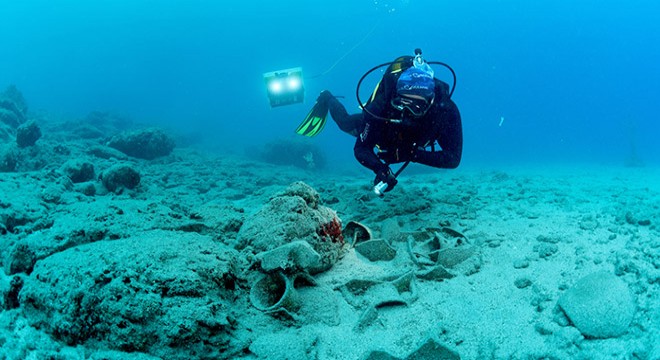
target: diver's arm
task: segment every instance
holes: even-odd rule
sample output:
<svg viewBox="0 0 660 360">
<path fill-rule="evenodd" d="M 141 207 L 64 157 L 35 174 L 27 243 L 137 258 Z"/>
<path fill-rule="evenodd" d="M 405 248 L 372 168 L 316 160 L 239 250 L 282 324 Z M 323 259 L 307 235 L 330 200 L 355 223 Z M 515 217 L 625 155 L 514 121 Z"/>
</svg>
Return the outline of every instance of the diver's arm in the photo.
<svg viewBox="0 0 660 360">
<path fill-rule="evenodd" d="M 357 137 L 354 149 L 355 158 L 364 166 L 370 169 L 376 173 L 381 172 L 387 169 L 387 165 L 382 162 L 374 152 L 375 141 L 371 140 L 376 138 L 373 133 L 377 129 L 372 129 L 374 124 L 368 123 L 365 127 L 364 131 Z"/>
<path fill-rule="evenodd" d="M 396 83 L 398 76 L 390 66 L 372 94 L 364 109 L 363 113 L 364 128 L 357 138 L 354 148 L 354 154 L 357 160 L 364 166 L 372 170 L 377 174 L 389 171 L 389 166 L 381 161 L 379 157 L 373 152 L 377 142 L 382 141 L 384 132 L 383 124 L 388 117 L 387 110 L 391 109 L 390 104 L 392 96 L 396 91 Z"/>
<path fill-rule="evenodd" d="M 412 161 L 430 166 L 440 168 L 455 168 L 461 163 L 463 141 L 461 116 L 457 107 L 452 100 L 445 100 L 444 105 L 439 110 L 440 121 L 437 123 L 440 129 L 436 129 L 438 136 L 435 136 L 442 150 L 438 151 L 416 150 Z"/>
</svg>

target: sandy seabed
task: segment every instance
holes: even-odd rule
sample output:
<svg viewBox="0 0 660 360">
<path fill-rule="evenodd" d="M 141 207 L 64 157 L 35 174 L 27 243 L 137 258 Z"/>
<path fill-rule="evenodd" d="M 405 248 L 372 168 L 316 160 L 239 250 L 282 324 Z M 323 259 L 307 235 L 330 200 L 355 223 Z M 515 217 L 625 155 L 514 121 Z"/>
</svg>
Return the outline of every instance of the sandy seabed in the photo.
<svg viewBox="0 0 660 360">
<path fill-rule="evenodd" d="M 0 280 L 0 359 L 188 359 L 192 358 L 311 359 L 660 359 L 660 168 L 631 168 L 577 164 L 556 166 L 469 168 L 469 163 L 457 170 L 402 176 L 396 189 L 381 199 L 372 194 L 367 170 L 339 174 L 267 164 L 238 157 L 219 156 L 177 147 L 171 155 L 151 160 L 90 154 L 88 142 L 49 140 L 47 135 L 30 150 L 36 157 L 55 145 L 66 145 L 72 151 L 35 171 L 0 173 L 0 256 L 4 271 Z M 250 301 L 250 292 L 261 273 L 252 247 L 240 244 L 242 228 L 294 182 L 304 182 L 317 192 L 322 206 L 335 211 L 343 225 L 355 220 L 371 229 L 373 239 L 383 239 L 392 255 L 373 261 L 356 249 L 348 235 L 339 257 L 330 269 L 311 275 L 305 284 L 294 286 L 297 306 L 264 313 Z M 77 158 L 90 162 L 99 174 L 117 164 L 127 164 L 142 175 L 137 188 L 109 192 L 98 179 L 73 185 L 61 171 L 62 161 Z M 445 231 L 471 249 L 465 257 L 439 268 L 423 250 Z M 277 232 L 284 224 L 272 224 L 270 231 Z"/>
</svg>

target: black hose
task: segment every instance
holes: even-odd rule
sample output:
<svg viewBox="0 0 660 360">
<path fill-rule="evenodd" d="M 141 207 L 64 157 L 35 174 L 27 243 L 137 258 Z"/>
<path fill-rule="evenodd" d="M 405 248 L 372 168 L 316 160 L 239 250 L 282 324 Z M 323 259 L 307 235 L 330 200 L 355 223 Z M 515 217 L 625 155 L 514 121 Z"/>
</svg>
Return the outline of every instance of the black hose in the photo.
<svg viewBox="0 0 660 360">
<path fill-rule="evenodd" d="M 366 112 L 373 117 L 382 120 L 391 121 L 392 119 L 385 118 L 374 114 L 365 107 L 362 102 L 360 98 L 359 92 L 361 85 L 363 81 L 369 74 L 378 69 L 384 66 L 389 66 L 398 63 L 403 63 L 407 61 L 395 61 L 381 64 L 374 67 L 369 70 L 362 76 L 358 82 L 356 89 L 356 97 L 360 108 Z M 450 91 L 448 95 L 450 99 L 453 94 L 456 87 L 457 79 L 456 74 L 452 67 L 445 63 L 436 61 L 428 62 L 426 64 L 435 64 L 443 66 L 447 68 L 451 73 L 453 77 L 453 83 Z"/>
</svg>

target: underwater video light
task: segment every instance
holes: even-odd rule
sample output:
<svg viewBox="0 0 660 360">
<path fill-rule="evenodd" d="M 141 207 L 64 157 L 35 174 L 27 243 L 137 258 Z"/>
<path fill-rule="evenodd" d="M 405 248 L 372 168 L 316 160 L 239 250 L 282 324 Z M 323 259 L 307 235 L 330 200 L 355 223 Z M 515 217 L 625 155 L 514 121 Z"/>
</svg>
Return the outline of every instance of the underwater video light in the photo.
<svg viewBox="0 0 660 360">
<path fill-rule="evenodd" d="M 303 102 L 304 98 L 304 90 L 302 68 L 300 67 L 294 68 L 264 73 L 263 77 L 266 84 L 267 92 L 271 107 L 275 107 Z"/>
</svg>

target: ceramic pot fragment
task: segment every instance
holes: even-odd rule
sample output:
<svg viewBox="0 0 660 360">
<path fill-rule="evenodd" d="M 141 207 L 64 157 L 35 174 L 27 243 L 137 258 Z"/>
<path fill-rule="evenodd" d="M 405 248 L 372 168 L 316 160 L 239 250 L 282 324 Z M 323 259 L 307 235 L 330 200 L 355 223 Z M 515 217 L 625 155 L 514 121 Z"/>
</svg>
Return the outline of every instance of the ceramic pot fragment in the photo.
<svg viewBox="0 0 660 360">
<path fill-rule="evenodd" d="M 377 309 L 373 306 L 369 306 L 365 311 L 363 311 L 359 318 L 357 323 L 353 329 L 357 332 L 363 332 L 367 328 L 373 324 L 378 318 L 378 313 Z"/>
<path fill-rule="evenodd" d="M 445 268 L 441 265 L 437 265 L 427 270 L 420 271 L 415 274 L 417 278 L 428 280 L 441 281 L 455 277 L 455 275 L 450 272 Z"/>
<path fill-rule="evenodd" d="M 440 229 L 440 233 L 446 241 L 443 245 L 443 247 L 457 247 L 469 244 L 468 240 L 466 236 L 460 232 L 454 229 L 448 227 L 444 227 Z"/>
<path fill-rule="evenodd" d="M 417 299 L 417 289 L 415 280 L 414 275 L 412 271 L 398 277 L 391 281 L 391 282 L 400 294 L 405 295 L 408 302 L 410 302 Z"/>
<path fill-rule="evenodd" d="M 312 247 L 308 242 L 299 240 L 278 247 L 272 250 L 263 252 L 257 255 L 257 259 L 260 263 L 262 270 L 269 272 L 280 270 L 287 272 L 297 272 L 301 271 L 305 272 L 314 273 L 321 267 L 321 256 Z"/>
<path fill-rule="evenodd" d="M 343 231 L 344 238 L 348 240 L 351 246 L 353 246 L 357 243 L 367 241 L 372 239 L 372 233 L 370 229 L 366 226 L 358 222 L 353 221 L 349 221 L 346 225 Z"/>
<path fill-rule="evenodd" d="M 258 309 L 265 312 L 275 312 L 281 310 L 285 310 L 291 312 L 297 311 L 301 306 L 298 295 L 295 290 L 293 280 L 289 278 L 279 271 L 275 273 L 267 274 L 258 280 L 252 287 L 250 293 L 250 300 L 253 306 Z"/>
<path fill-rule="evenodd" d="M 448 268 L 452 268 L 466 260 L 472 256 L 476 251 L 476 247 L 469 245 L 464 246 L 451 248 L 442 249 L 435 252 L 431 255 L 436 258 L 436 263 L 443 266 Z"/>
<path fill-rule="evenodd" d="M 374 350 L 376 351 L 372 351 L 368 354 L 366 356 L 363 360 L 401 360 L 401 359 L 381 350 Z"/>
<path fill-rule="evenodd" d="M 355 246 L 355 250 L 360 254 L 366 258 L 371 261 L 389 261 L 395 258 L 396 254 L 396 250 L 391 246 L 383 239 L 375 239 L 357 243 Z"/>
<path fill-rule="evenodd" d="M 405 360 L 461 360 L 458 352 L 448 346 L 443 344 L 433 336 L 430 336 L 415 350 L 407 356 L 406 355 Z"/>
<path fill-rule="evenodd" d="M 409 235 L 408 242 L 408 250 L 409 254 L 414 262 L 418 265 L 432 265 L 436 262 L 437 258 L 437 251 L 440 250 L 441 246 L 440 240 L 435 236 L 422 242 L 416 241 L 411 237 Z"/>
<path fill-rule="evenodd" d="M 413 272 L 409 272 L 402 275 L 390 276 L 379 279 L 353 279 L 338 288 L 341 291 L 348 303 L 356 307 L 361 307 L 366 304 L 378 307 L 386 303 L 401 305 L 407 305 L 417 299 L 418 295 L 414 276 Z"/>
</svg>

